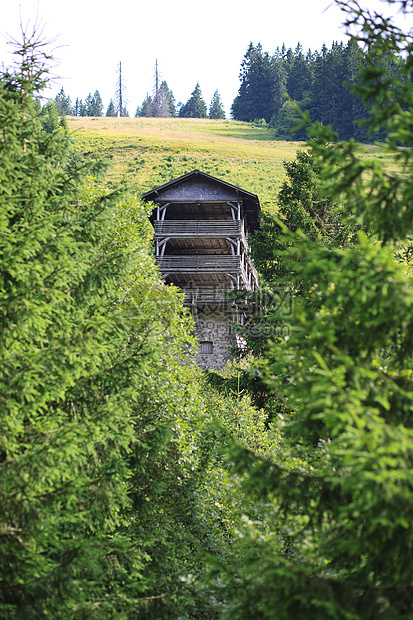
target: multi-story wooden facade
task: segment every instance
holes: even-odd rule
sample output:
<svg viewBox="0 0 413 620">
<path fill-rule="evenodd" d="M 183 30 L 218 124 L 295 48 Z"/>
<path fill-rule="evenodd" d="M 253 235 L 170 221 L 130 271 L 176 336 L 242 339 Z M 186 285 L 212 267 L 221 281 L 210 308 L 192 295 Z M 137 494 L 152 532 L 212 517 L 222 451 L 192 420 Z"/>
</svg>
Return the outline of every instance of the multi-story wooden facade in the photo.
<svg viewBox="0 0 413 620">
<path fill-rule="evenodd" d="M 144 200 L 153 202 L 155 206 L 150 219 L 154 227 L 154 232 L 156 259 L 165 282 L 179 287 L 185 294 L 185 302 L 191 306 L 194 312 L 200 345 L 197 361 L 203 367 L 220 369 L 231 356 L 227 347 L 235 344 L 235 337 L 228 326 L 228 318 L 238 321 L 242 320 L 235 305 L 230 303 L 224 292 L 234 289 L 256 290 L 258 286 L 258 277 L 249 253 L 248 235 L 259 227 L 260 203 L 256 195 L 195 169 L 187 174 L 145 193 Z"/>
</svg>

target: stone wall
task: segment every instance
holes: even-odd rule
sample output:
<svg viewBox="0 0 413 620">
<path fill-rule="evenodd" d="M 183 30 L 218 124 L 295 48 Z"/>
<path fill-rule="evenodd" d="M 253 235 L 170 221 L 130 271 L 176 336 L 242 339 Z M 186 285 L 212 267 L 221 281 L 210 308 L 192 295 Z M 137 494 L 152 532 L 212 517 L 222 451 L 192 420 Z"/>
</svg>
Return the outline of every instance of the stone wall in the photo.
<svg viewBox="0 0 413 620">
<path fill-rule="evenodd" d="M 234 359 L 228 347 L 233 347 L 237 345 L 237 339 L 228 321 L 234 318 L 230 314 L 217 311 L 213 312 L 198 310 L 195 317 L 196 331 L 200 346 L 195 357 L 195 361 L 197 365 L 204 369 L 221 371 L 228 361 Z"/>
</svg>

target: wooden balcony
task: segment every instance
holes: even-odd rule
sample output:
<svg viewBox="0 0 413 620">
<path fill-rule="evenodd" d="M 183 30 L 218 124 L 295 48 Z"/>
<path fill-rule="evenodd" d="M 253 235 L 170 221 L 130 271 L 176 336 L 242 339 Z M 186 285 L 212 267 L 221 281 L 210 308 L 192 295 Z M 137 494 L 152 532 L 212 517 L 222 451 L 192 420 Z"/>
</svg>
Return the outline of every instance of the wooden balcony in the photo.
<svg viewBox="0 0 413 620">
<path fill-rule="evenodd" d="M 243 255 L 197 255 L 193 256 L 171 256 L 155 257 L 161 273 L 164 277 L 170 276 L 172 280 L 185 281 L 191 281 L 195 274 L 199 276 L 214 276 L 218 274 L 224 274 L 229 277 L 230 288 L 244 288 L 247 290 L 256 290 L 258 287 L 258 275 L 253 264 L 247 256 Z"/>
<path fill-rule="evenodd" d="M 156 258 L 161 273 L 175 274 L 186 273 L 237 273 L 241 271 L 241 257 L 229 255 L 213 255 L 209 256 L 201 255 L 195 256 L 165 256 Z"/>
<path fill-rule="evenodd" d="M 156 220 L 154 223 L 154 237 L 188 238 L 201 237 L 209 238 L 232 237 L 241 237 L 243 233 L 242 226 L 242 221 L 238 220 L 233 221 L 229 220 L 172 220 L 162 221 Z"/>
<path fill-rule="evenodd" d="M 185 295 L 184 302 L 187 305 L 201 306 L 205 305 L 212 306 L 231 306 L 235 305 L 233 301 L 222 291 L 210 290 L 212 291 L 204 290 L 192 290 L 190 291 L 184 290 Z"/>
</svg>

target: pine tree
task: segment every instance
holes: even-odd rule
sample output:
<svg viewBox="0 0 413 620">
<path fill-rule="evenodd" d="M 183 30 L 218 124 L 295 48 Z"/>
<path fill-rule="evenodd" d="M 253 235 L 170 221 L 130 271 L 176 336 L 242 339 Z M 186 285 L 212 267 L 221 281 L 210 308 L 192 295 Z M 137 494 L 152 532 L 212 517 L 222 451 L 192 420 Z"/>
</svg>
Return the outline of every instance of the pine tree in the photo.
<svg viewBox="0 0 413 620">
<path fill-rule="evenodd" d="M 312 86 L 312 63 L 304 55 L 301 44 L 297 44 L 288 72 L 288 77 L 286 86 L 286 90 L 289 96 L 292 99 L 298 102 L 302 101 L 306 93 L 310 93 Z"/>
<path fill-rule="evenodd" d="M 284 45 L 280 54 L 277 50 L 272 59 L 272 68 L 270 82 L 271 86 L 270 87 L 271 99 L 268 105 L 268 110 L 267 114 L 264 118 L 268 121 L 269 114 L 271 113 L 270 120 L 277 117 L 285 101 L 287 77 L 287 59 L 286 61 L 287 52 Z"/>
<path fill-rule="evenodd" d="M 143 117 L 149 117 L 153 116 L 153 102 L 152 97 L 148 94 L 147 94 L 141 106 L 137 108 L 135 117 L 136 116 Z"/>
<path fill-rule="evenodd" d="M 207 116 L 207 107 L 203 99 L 201 89 L 199 83 L 197 83 L 195 88 L 191 95 L 190 99 L 182 106 L 179 112 L 179 117 L 206 118 Z"/>
<path fill-rule="evenodd" d="M 93 95 L 90 92 L 85 100 L 86 116 L 93 116 L 98 117 L 103 115 L 103 103 L 99 91 L 96 90 Z"/>
<path fill-rule="evenodd" d="M 176 114 L 175 103 L 175 99 L 172 92 L 169 88 L 167 82 L 163 79 L 159 88 L 158 99 L 158 103 L 157 108 L 160 116 L 167 117 L 174 117 Z"/>
<path fill-rule="evenodd" d="M 93 116 L 92 99 L 92 95 L 90 92 L 85 99 L 84 103 L 85 113 L 86 116 Z"/>
<path fill-rule="evenodd" d="M 157 91 L 152 100 L 152 116 L 157 117 L 168 117 L 175 116 L 175 104 L 173 95 L 172 91 L 170 91 L 166 81 L 162 81 Z"/>
<path fill-rule="evenodd" d="M 331 98 L 329 79 L 329 72 L 327 59 L 328 55 L 328 49 L 324 43 L 320 52 L 316 52 L 314 62 L 314 73 L 312 94 L 311 101 L 312 102 L 310 111 L 312 119 L 328 124 Z"/>
<path fill-rule="evenodd" d="M 88 115 L 87 112 L 87 107 L 83 100 L 80 100 L 79 103 L 79 116 L 83 117 Z"/>
<path fill-rule="evenodd" d="M 299 43 L 294 52 L 283 45 L 281 49 L 277 48 L 272 57 L 262 50 L 262 46 L 250 43 L 241 65 L 239 92 L 231 107 L 231 114 L 234 119 L 246 121 L 263 120 L 269 123 L 275 137 L 283 139 L 307 139 L 305 127 L 298 128 L 297 122 L 301 118 L 297 110 L 297 104 L 303 111 L 309 111 L 311 118 L 332 126 L 344 138 L 357 137 L 366 141 L 373 141 L 362 128 L 366 117 L 365 107 L 351 92 L 348 85 L 353 83 L 359 67 L 363 60 L 363 51 L 353 40 L 346 44 L 334 42 L 330 50 L 324 44 L 320 51 L 303 53 L 302 47 Z M 399 60 L 387 56 L 386 61 L 393 69 Z M 286 95 L 295 102 L 286 101 Z M 375 138 L 384 139 L 378 134 Z"/>
<path fill-rule="evenodd" d="M 179 364 L 192 339 L 187 336 L 188 319 L 174 291 L 161 283 L 147 245 L 146 213 L 132 197 L 121 199 L 118 192 L 109 192 L 92 178 L 102 167 L 70 159 L 71 139 L 63 130 L 45 134 L 33 102 L 45 83 L 45 58 L 37 53 L 38 43 L 28 38 L 18 52 L 23 62 L 18 72 L 3 72 L 0 77 L 0 116 L 4 128 L 0 153 L 0 403 L 0 528 L 2 543 L 0 558 L 0 617 L 5 618 L 95 618 L 182 615 L 186 593 L 182 591 L 182 566 L 191 554 L 190 532 L 184 533 L 194 465 L 180 443 L 181 419 L 190 424 L 192 407 L 181 391 L 190 372 Z"/>
<path fill-rule="evenodd" d="M 399 63 L 395 75 L 385 60 L 387 55 L 409 58 L 412 46 L 410 34 L 406 35 L 390 20 L 379 21 L 378 16 L 362 9 L 357 1 L 337 0 L 348 15 L 348 25 L 361 34 L 367 59 L 353 90 L 370 109 L 369 131 L 385 130 L 387 139 L 382 148 L 391 162 L 367 157 L 363 148 L 352 140 L 340 143 L 332 130 L 318 122 L 312 129 L 311 154 L 320 171 L 322 196 L 340 204 L 345 223 L 362 226 L 357 243 L 345 248 L 325 247 L 307 235 L 285 231 L 284 242 L 291 247 L 287 254 L 296 268 L 291 280 L 302 283 L 305 303 L 296 302 L 289 336 L 270 343 L 267 358 L 253 369 L 289 406 L 292 415 L 276 423 L 272 430 L 279 441 L 277 451 L 265 458 L 258 458 L 250 451 L 233 444 L 228 459 L 256 502 L 260 520 L 247 522 L 239 547 L 249 550 L 240 569 L 220 576 L 231 594 L 223 617 L 230 619 L 275 618 L 381 620 L 410 618 L 413 602 L 411 561 L 413 501 L 411 478 L 413 458 L 413 339 L 413 295 L 410 254 L 413 231 L 413 136 L 410 110 L 413 99 L 410 63 Z"/>
<path fill-rule="evenodd" d="M 116 112 L 114 104 L 112 99 L 111 99 L 108 106 L 106 113 L 106 117 L 114 117 L 116 116 Z"/>
<path fill-rule="evenodd" d="M 62 87 L 58 94 L 55 98 L 54 102 L 59 116 L 65 115 L 69 115 L 73 114 L 73 108 L 70 97 L 65 94 L 63 87 Z"/>
<path fill-rule="evenodd" d="M 48 133 L 51 133 L 59 127 L 59 118 L 57 110 L 55 105 L 53 101 L 49 101 L 44 107 L 41 114 L 40 118 L 42 122 L 44 130 Z"/>
<path fill-rule="evenodd" d="M 285 76 L 284 60 L 279 49 L 271 59 L 268 53 L 263 51 L 260 42 L 255 48 L 251 41 L 241 64 L 240 78 L 241 82 L 238 95 L 234 101 L 231 110 L 233 118 L 237 120 L 250 121 L 263 119 L 269 123 L 271 118 L 277 115 L 284 101 L 286 74 Z"/>
<path fill-rule="evenodd" d="M 210 119 L 225 119 L 225 110 L 224 110 L 221 98 L 217 90 L 216 90 L 211 101 L 209 111 L 209 115 L 208 115 Z"/>
</svg>

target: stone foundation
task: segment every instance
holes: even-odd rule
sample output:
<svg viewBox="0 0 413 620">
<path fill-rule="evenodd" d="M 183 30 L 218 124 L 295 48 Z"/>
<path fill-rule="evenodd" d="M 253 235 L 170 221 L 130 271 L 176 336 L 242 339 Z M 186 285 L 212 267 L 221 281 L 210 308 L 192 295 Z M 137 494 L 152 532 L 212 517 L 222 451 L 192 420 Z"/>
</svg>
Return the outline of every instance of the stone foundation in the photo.
<svg viewBox="0 0 413 620">
<path fill-rule="evenodd" d="M 196 328 L 196 332 L 200 345 L 197 353 L 195 356 L 195 361 L 198 366 L 204 369 L 221 371 L 225 366 L 227 362 L 234 359 L 228 347 L 237 346 L 237 338 L 228 321 L 232 319 L 227 313 L 211 312 L 206 313 L 199 310 L 195 318 Z"/>
</svg>

